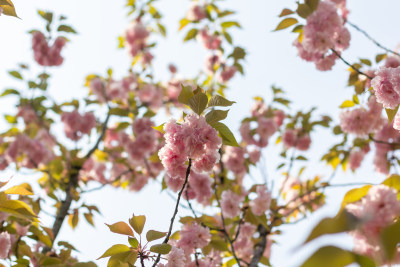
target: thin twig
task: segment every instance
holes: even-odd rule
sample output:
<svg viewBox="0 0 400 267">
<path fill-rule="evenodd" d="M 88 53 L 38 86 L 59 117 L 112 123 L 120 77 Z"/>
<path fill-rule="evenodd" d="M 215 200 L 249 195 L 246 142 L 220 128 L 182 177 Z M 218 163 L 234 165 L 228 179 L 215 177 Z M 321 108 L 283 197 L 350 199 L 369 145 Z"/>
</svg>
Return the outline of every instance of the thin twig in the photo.
<svg viewBox="0 0 400 267">
<path fill-rule="evenodd" d="M 356 68 L 341 56 L 335 49 L 331 49 L 331 50 L 337 57 L 341 59 L 343 63 L 344 63 L 352 69 L 359 74 L 364 76 L 371 80 L 374 78 Z"/>
<path fill-rule="evenodd" d="M 181 189 L 178 194 L 177 202 L 176 203 L 174 212 L 172 217 L 171 218 L 171 222 L 169 228 L 168 233 L 163 242 L 164 244 L 168 243 L 170 237 L 172 232 L 172 230 L 176 215 L 177 215 L 180 201 L 182 194 L 187 184 L 190 173 L 192 162 L 192 161 L 189 157 L 188 167 L 186 171 L 186 173 L 185 180 Z M 155 267 L 160 260 L 161 254 L 158 254 L 158 255 L 153 265 L 151 266 Z"/>
<path fill-rule="evenodd" d="M 237 262 L 238 266 L 241 267 L 239 258 L 237 256 L 235 252 L 234 246 L 232 241 L 230 238 L 225 226 L 225 220 L 220 202 L 218 196 L 216 187 L 216 183 L 214 189 L 214 191 L 215 197 L 218 205 L 221 209 L 220 215 L 222 223 L 223 228 L 223 232 L 226 238 L 230 245 L 233 256 Z"/>
<path fill-rule="evenodd" d="M 370 40 L 377 46 L 381 48 L 387 52 L 391 53 L 395 55 L 400 56 L 400 53 L 398 53 L 384 46 L 373 38 L 365 31 L 356 25 L 347 20 L 346 22 L 352 27 L 361 33 Z"/>
</svg>

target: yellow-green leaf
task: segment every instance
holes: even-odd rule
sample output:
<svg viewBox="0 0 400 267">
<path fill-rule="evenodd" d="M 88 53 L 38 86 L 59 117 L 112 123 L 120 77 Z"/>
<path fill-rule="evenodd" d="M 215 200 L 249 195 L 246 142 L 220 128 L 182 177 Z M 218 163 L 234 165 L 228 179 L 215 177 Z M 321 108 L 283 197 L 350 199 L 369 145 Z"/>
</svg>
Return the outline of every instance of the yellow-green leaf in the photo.
<svg viewBox="0 0 400 267">
<path fill-rule="evenodd" d="M 118 222 L 111 225 L 105 224 L 109 227 L 110 231 L 116 233 L 130 236 L 134 236 L 134 234 L 132 229 L 127 223 L 120 221 L 122 222 Z"/>
<path fill-rule="evenodd" d="M 13 2 L 10 0 L 2 0 L 0 6 L 3 10 L 3 14 L 5 15 L 12 16 L 19 18 L 16 13 L 16 11 Z"/>
<path fill-rule="evenodd" d="M 347 192 L 344 197 L 341 205 L 341 209 L 342 209 L 348 204 L 356 202 L 360 200 L 365 196 L 366 196 L 368 192 L 371 187 L 371 185 L 367 185 L 360 188 L 358 188 L 352 189 Z"/>
<path fill-rule="evenodd" d="M 182 18 L 184 19 L 181 19 L 179 24 L 180 24 L 179 28 L 179 32 L 181 30 L 190 23 L 190 20 L 186 18 Z"/>
<path fill-rule="evenodd" d="M 399 105 L 394 109 L 388 109 L 386 108 L 385 110 L 387 114 L 389 122 L 389 124 L 392 122 L 395 116 L 398 111 L 399 107 Z"/>
<path fill-rule="evenodd" d="M 108 257 L 122 253 L 126 252 L 130 252 L 130 248 L 128 246 L 121 244 L 118 244 L 114 245 L 105 251 L 102 256 L 101 256 L 96 260 L 103 258 Z"/>
<path fill-rule="evenodd" d="M 198 30 L 194 28 L 190 30 L 186 35 L 184 39 L 184 43 L 186 41 L 188 41 L 195 38 L 198 32 Z"/>
<path fill-rule="evenodd" d="M 319 249 L 304 262 L 300 267 L 321 267 L 319 266 L 328 267 L 344 267 L 349 265 L 352 263 L 357 263 L 363 267 L 375 267 L 374 262 L 368 258 L 368 257 L 356 254 L 350 251 L 344 250 L 340 248 L 332 246 L 326 246 Z"/>
<path fill-rule="evenodd" d="M 190 98 L 194 96 L 193 90 L 191 86 L 186 86 L 182 84 L 181 85 L 181 91 L 178 97 L 178 100 L 180 103 L 188 105 L 189 101 Z"/>
<path fill-rule="evenodd" d="M 220 106 L 225 107 L 230 106 L 237 102 L 231 101 L 230 101 L 221 96 L 217 95 L 215 95 L 211 97 L 208 103 L 208 107 L 216 106 Z"/>
<path fill-rule="evenodd" d="M 279 16 L 280 17 L 286 16 L 295 13 L 291 10 L 286 8 L 282 10 Z"/>
<path fill-rule="evenodd" d="M 129 221 L 130 224 L 133 228 L 138 234 L 141 234 L 143 230 L 145 224 L 146 218 L 144 215 L 139 215 L 137 216 L 133 215 L 133 216 Z"/>
<path fill-rule="evenodd" d="M 278 25 L 275 30 L 276 31 L 284 29 L 289 27 L 299 22 L 298 21 L 298 20 L 294 18 L 287 18 L 283 20 L 278 24 Z"/>
<path fill-rule="evenodd" d="M 229 111 L 230 110 L 212 110 L 205 115 L 205 116 L 207 123 L 211 124 L 225 119 L 226 118 Z"/>
<path fill-rule="evenodd" d="M 239 145 L 236 140 L 236 139 L 233 134 L 225 124 L 219 122 L 215 122 L 215 123 L 210 124 L 213 128 L 217 130 L 223 141 L 223 144 L 233 146 L 239 147 Z"/>
<path fill-rule="evenodd" d="M 340 108 L 345 108 L 352 107 L 356 104 L 352 101 L 350 100 L 345 100 L 340 106 Z"/>
<path fill-rule="evenodd" d="M 400 221 L 398 220 L 397 222 L 385 228 L 382 232 L 380 236 L 381 238 L 381 242 L 384 252 L 389 260 L 393 259 L 397 250 L 397 246 L 400 242 Z"/>
<path fill-rule="evenodd" d="M 167 254 L 169 253 L 171 249 L 171 245 L 163 243 L 161 244 L 154 245 L 150 247 L 150 251 L 156 253 L 163 254 Z"/>
<path fill-rule="evenodd" d="M 8 194 L 25 195 L 33 195 L 33 193 L 25 188 L 26 187 L 20 186 L 14 186 L 4 191 L 4 193 Z"/>
<path fill-rule="evenodd" d="M 165 236 L 166 236 L 167 233 L 165 232 L 161 232 L 153 230 L 149 230 L 146 234 L 146 238 L 148 242 L 150 242 L 161 238 Z"/>
<path fill-rule="evenodd" d="M 207 107 L 208 99 L 207 95 L 201 92 L 199 92 L 189 99 L 188 104 L 189 106 L 196 114 L 201 115 L 205 108 Z"/>
<path fill-rule="evenodd" d="M 386 179 L 382 184 L 386 185 L 387 186 L 391 187 L 397 190 L 398 191 L 400 191 L 400 176 L 398 175 L 392 175 Z"/>
</svg>

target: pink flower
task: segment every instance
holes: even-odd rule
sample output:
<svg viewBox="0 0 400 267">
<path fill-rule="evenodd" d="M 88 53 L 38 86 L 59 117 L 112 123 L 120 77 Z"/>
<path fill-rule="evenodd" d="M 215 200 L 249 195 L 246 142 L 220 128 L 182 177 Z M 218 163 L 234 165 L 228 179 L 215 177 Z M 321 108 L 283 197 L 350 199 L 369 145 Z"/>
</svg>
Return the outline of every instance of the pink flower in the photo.
<svg viewBox="0 0 400 267">
<path fill-rule="evenodd" d="M 388 68 L 396 68 L 400 66 L 400 57 L 398 56 L 393 55 L 391 56 L 387 56 L 385 62 L 385 67 Z"/>
<path fill-rule="evenodd" d="M 221 40 L 220 36 L 216 35 L 211 35 L 206 27 L 198 32 L 197 37 L 202 44 L 203 42 L 204 47 L 207 49 L 211 50 L 215 50 L 219 48 L 221 44 Z"/>
<path fill-rule="evenodd" d="M 210 74 L 213 74 L 215 71 L 215 66 L 219 64 L 220 64 L 220 55 L 216 54 L 212 54 L 207 56 L 205 66 L 206 71 Z"/>
<path fill-rule="evenodd" d="M 192 21 L 199 21 L 205 18 L 206 16 L 205 10 L 204 6 L 199 5 L 195 3 L 191 3 L 193 4 L 191 5 L 187 15 L 187 18 Z"/>
<path fill-rule="evenodd" d="M 377 99 L 377 102 L 381 103 L 385 108 L 394 109 L 400 104 L 400 67 L 394 68 L 388 68 L 382 67 L 376 73 L 376 77 L 372 78 L 371 85 L 373 87 L 375 95 Z"/>
<path fill-rule="evenodd" d="M 256 190 L 258 196 L 254 200 L 250 201 L 250 207 L 252 211 L 255 215 L 260 216 L 263 214 L 269 209 L 271 200 L 271 193 L 267 191 L 266 187 L 264 186 L 258 186 L 257 185 Z"/>
<path fill-rule="evenodd" d="M 237 70 L 237 67 L 235 66 L 228 66 L 224 68 L 220 74 L 219 79 L 219 80 L 221 83 L 225 83 L 229 81 L 235 74 Z"/>
<path fill-rule="evenodd" d="M 211 240 L 211 236 L 208 229 L 199 225 L 200 224 L 194 223 L 190 223 L 192 224 L 184 224 L 181 231 L 180 232 L 180 238 L 178 242 L 177 241 L 177 246 L 185 251 L 186 255 L 188 253 L 192 253 L 197 248 L 202 248 L 206 246 L 210 241 Z"/>
<path fill-rule="evenodd" d="M 283 132 L 282 140 L 286 148 L 294 147 L 296 143 L 297 138 L 297 134 L 295 130 L 291 129 L 286 129 L 284 133 Z"/>
<path fill-rule="evenodd" d="M 60 54 L 62 49 L 65 45 L 66 41 L 64 37 L 57 37 L 52 46 L 49 46 L 45 37 L 44 34 L 36 30 L 33 34 L 32 42 L 32 46 L 34 54 L 34 58 L 36 62 L 40 65 L 45 66 L 58 66 L 63 63 L 63 59 Z"/>
<path fill-rule="evenodd" d="M 93 113 L 86 113 L 82 116 L 76 109 L 72 112 L 63 112 L 61 119 L 64 124 L 64 131 L 67 137 L 71 139 L 76 141 L 80 139 L 84 135 L 90 133 L 92 129 L 96 126 L 96 120 Z"/>
<path fill-rule="evenodd" d="M 146 46 L 145 41 L 146 43 L 146 39 L 149 35 L 149 32 L 143 24 L 139 21 L 133 21 L 128 27 L 128 28 L 125 33 L 125 45 L 128 51 L 132 57 L 136 56 L 139 51 L 143 49 Z"/>
<path fill-rule="evenodd" d="M 277 131 L 278 127 L 275 122 L 276 121 L 270 118 L 260 117 L 257 119 L 258 126 L 256 130 L 257 134 L 262 138 L 268 139 L 270 137 Z"/>
<path fill-rule="evenodd" d="M 0 259 L 4 259 L 8 258 L 9 251 L 11 248 L 11 243 L 10 234 L 9 236 L 8 232 L 3 232 L 1 233 L 0 234 Z"/>
<path fill-rule="evenodd" d="M 354 171 L 355 170 L 359 168 L 363 159 L 364 159 L 365 153 L 364 151 L 360 150 L 352 150 L 349 157 L 349 161 L 350 169 Z"/>
<path fill-rule="evenodd" d="M 301 151 L 305 151 L 309 149 L 311 143 L 311 139 L 309 134 L 303 134 L 305 135 L 301 136 L 298 138 L 296 148 Z"/>
<path fill-rule="evenodd" d="M 238 147 L 235 147 L 229 146 L 227 148 L 226 146 L 224 153 L 222 157 L 222 160 L 226 168 L 231 171 L 237 175 L 241 176 L 245 174 L 246 173 L 245 158 L 244 156 L 245 152 L 242 148 Z"/>
<path fill-rule="evenodd" d="M 222 192 L 221 197 L 221 207 L 223 215 L 227 218 L 233 218 L 239 215 L 241 210 L 240 205 L 242 201 L 242 197 L 236 194 L 232 191 L 231 190 L 227 190 Z"/>
<path fill-rule="evenodd" d="M 189 178 L 189 185 L 190 189 L 192 189 L 195 195 L 194 196 L 198 202 L 204 205 L 208 205 L 213 194 L 211 186 L 211 180 L 209 176 L 203 174 L 199 174 L 193 171 L 191 171 Z"/>
<path fill-rule="evenodd" d="M 172 247 L 171 251 L 167 254 L 166 258 L 167 260 L 167 264 L 163 266 L 168 267 L 172 267 L 185 266 L 186 258 L 184 251 L 181 249 L 176 247 Z"/>
<path fill-rule="evenodd" d="M 177 67 L 173 64 L 169 64 L 168 67 L 169 71 L 173 74 L 175 74 L 177 71 Z"/>
<path fill-rule="evenodd" d="M 253 150 L 249 152 L 248 151 L 250 161 L 254 164 L 256 164 L 260 159 L 261 153 L 260 149 L 255 149 Z"/>
</svg>

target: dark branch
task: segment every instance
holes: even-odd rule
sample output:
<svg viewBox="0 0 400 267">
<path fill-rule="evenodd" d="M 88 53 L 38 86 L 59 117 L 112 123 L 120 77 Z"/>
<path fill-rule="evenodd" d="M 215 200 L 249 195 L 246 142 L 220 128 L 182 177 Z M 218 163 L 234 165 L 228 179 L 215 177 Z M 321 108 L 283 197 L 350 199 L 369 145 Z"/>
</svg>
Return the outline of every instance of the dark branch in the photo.
<svg viewBox="0 0 400 267">
<path fill-rule="evenodd" d="M 398 53 L 384 46 L 373 38 L 365 31 L 349 21 L 347 21 L 348 26 L 349 25 L 361 33 L 375 44 L 375 45 L 389 53 L 391 53 L 395 55 L 400 56 L 400 53 Z"/>
<path fill-rule="evenodd" d="M 337 57 L 341 59 L 343 63 L 344 63 L 356 72 L 361 75 L 362 75 L 371 80 L 374 78 L 356 68 L 341 56 L 336 50 L 332 49 L 331 50 Z"/>
<path fill-rule="evenodd" d="M 164 244 L 168 243 L 170 237 L 172 232 L 172 230 L 176 215 L 177 215 L 180 201 L 182 194 L 187 184 L 190 173 L 192 162 L 190 158 L 189 157 L 188 169 L 187 167 L 186 173 L 185 180 L 181 189 L 178 194 L 177 202 L 176 203 L 174 212 L 172 217 L 171 218 L 171 222 L 169 228 L 168 233 L 163 242 Z M 151 266 L 155 267 L 160 260 L 161 256 L 159 253 L 153 265 Z"/>
</svg>

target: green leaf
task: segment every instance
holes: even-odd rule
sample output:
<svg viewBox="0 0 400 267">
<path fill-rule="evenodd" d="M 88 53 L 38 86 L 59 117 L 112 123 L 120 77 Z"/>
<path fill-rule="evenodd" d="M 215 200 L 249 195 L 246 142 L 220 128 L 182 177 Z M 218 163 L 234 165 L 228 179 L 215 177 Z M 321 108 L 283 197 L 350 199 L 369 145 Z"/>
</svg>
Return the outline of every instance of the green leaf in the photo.
<svg viewBox="0 0 400 267">
<path fill-rule="evenodd" d="M 386 108 L 385 110 L 387 114 L 389 122 L 389 124 L 392 122 L 399 108 L 399 104 L 394 110 L 392 109 L 388 109 Z"/>
<path fill-rule="evenodd" d="M 350 100 L 345 100 L 340 106 L 340 108 L 345 108 L 352 107 L 356 104 L 352 101 Z"/>
<path fill-rule="evenodd" d="M 180 93 L 178 97 L 178 100 L 180 103 L 188 105 L 189 103 L 189 99 L 194 96 L 193 90 L 191 86 L 186 86 L 182 84 L 181 83 L 181 88 L 182 88 Z"/>
<path fill-rule="evenodd" d="M 286 8 L 282 10 L 279 16 L 280 17 L 286 16 L 292 14 L 293 14 L 295 13 L 291 10 Z"/>
<path fill-rule="evenodd" d="M 397 250 L 397 246 L 400 242 L 400 220 L 398 220 L 398 221 L 391 225 L 385 228 L 382 232 L 380 236 L 381 240 L 381 243 L 385 254 L 388 259 L 391 260 L 393 259 Z"/>
<path fill-rule="evenodd" d="M 246 53 L 244 49 L 240 47 L 235 47 L 233 51 L 228 57 L 231 57 L 235 59 L 235 61 L 242 59 L 244 59 L 246 55 Z"/>
<path fill-rule="evenodd" d="M 210 124 L 213 128 L 217 130 L 223 141 L 223 144 L 231 146 L 234 146 L 239 147 L 239 145 L 236 140 L 233 134 L 225 124 L 219 122 L 215 122 L 215 123 Z"/>
<path fill-rule="evenodd" d="M 163 254 L 167 254 L 169 253 L 171 249 L 171 245 L 163 243 L 161 244 L 154 245 L 150 247 L 150 251 L 156 253 Z"/>
<path fill-rule="evenodd" d="M 232 44 L 232 38 L 230 34 L 224 31 L 223 34 L 225 38 L 229 44 Z"/>
<path fill-rule="evenodd" d="M 228 10 L 224 10 L 226 11 L 223 11 L 219 13 L 218 14 L 218 18 L 221 18 L 235 13 L 235 12 Z"/>
<path fill-rule="evenodd" d="M 332 234 L 344 232 L 352 230 L 356 227 L 359 221 L 354 215 L 350 213 L 345 210 L 341 210 L 334 218 L 326 218 L 322 220 L 315 226 L 310 234 L 304 243 L 307 243 L 316 238 L 326 234 Z"/>
<path fill-rule="evenodd" d="M 355 104 L 359 104 L 359 100 L 357 95 L 355 95 L 357 94 L 353 95 L 353 101 Z"/>
<path fill-rule="evenodd" d="M 223 22 L 222 21 L 221 26 L 223 29 L 229 28 L 234 26 L 240 28 L 241 28 L 241 26 L 238 22 L 234 21 L 225 21 L 227 22 Z"/>
<path fill-rule="evenodd" d="M 352 189 L 347 192 L 344 197 L 341 205 L 341 209 L 342 209 L 348 204 L 356 202 L 360 200 L 365 196 L 366 196 L 368 192 L 371 187 L 371 185 L 367 185 L 360 188 L 358 188 Z"/>
<path fill-rule="evenodd" d="M 211 124 L 225 119 L 226 118 L 229 111 L 230 110 L 212 110 L 205 115 L 205 116 L 207 123 Z"/>
<path fill-rule="evenodd" d="M 165 26 L 159 23 L 157 23 L 157 27 L 158 27 L 160 33 L 165 37 L 166 37 L 166 32 L 167 34 Z"/>
<path fill-rule="evenodd" d="M 4 115 L 5 118 L 7 122 L 13 124 L 17 123 L 17 118 L 14 116 L 8 115 Z"/>
<path fill-rule="evenodd" d="M 139 243 L 137 239 L 136 238 L 128 237 L 128 241 L 132 248 L 137 248 Z"/>
<path fill-rule="evenodd" d="M 361 58 L 360 61 L 364 64 L 368 66 L 371 66 L 372 64 L 370 60 Z"/>
<path fill-rule="evenodd" d="M 205 109 L 207 107 L 208 99 L 207 95 L 201 92 L 194 95 L 194 96 L 189 99 L 188 104 L 189 106 L 196 114 L 201 115 L 202 113 Z"/>
<path fill-rule="evenodd" d="M 230 106 L 237 102 L 231 101 L 230 101 L 219 95 L 215 95 L 211 97 L 208 103 L 208 106 L 206 107 L 219 106 L 225 107 Z"/>
<path fill-rule="evenodd" d="M 162 124 L 158 126 L 152 126 L 152 128 L 164 134 L 165 134 L 165 132 L 163 128 L 164 128 L 165 123 Z"/>
<path fill-rule="evenodd" d="M 38 10 L 38 14 L 50 24 L 52 21 L 53 17 L 53 13 L 49 12 L 46 12 L 42 10 Z"/>
<path fill-rule="evenodd" d="M 0 211 L 9 213 L 17 217 L 30 220 L 36 220 L 36 215 L 31 208 L 26 203 L 22 201 L 16 200 L 7 199 L 6 195 L 4 192 L 0 192 Z"/>
<path fill-rule="evenodd" d="M 3 10 L 3 14 L 9 16 L 13 16 L 19 18 L 16 13 L 16 11 L 13 2 L 10 0 L 2 0 L 0 4 L 0 6 Z"/>
<path fill-rule="evenodd" d="M 364 256 L 356 254 L 350 251 L 344 250 L 340 248 L 332 246 L 326 246 L 319 249 L 302 264 L 301 267 L 321 267 L 319 266 L 328 267 L 342 267 L 350 265 L 352 263 L 357 263 L 363 267 L 374 267 L 375 265 L 372 260 Z"/>
<path fill-rule="evenodd" d="M 60 25 L 57 29 L 58 32 L 63 32 L 72 33 L 76 34 L 77 33 L 71 26 L 65 25 Z"/>
<path fill-rule="evenodd" d="M 23 80 L 23 78 L 21 74 L 17 71 L 9 71 L 9 74 L 15 78 L 22 80 Z"/>
<path fill-rule="evenodd" d="M 97 260 L 103 258 L 108 257 L 122 253 L 126 252 L 130 252 L 130 248 L 128 246 L 121 244 L 116 244 L 111 247 L 104 252 L 103 255 L 98 258 L 97 259 Z"/>
<path fill-rule="evenodd" d="M 387 57 L 387 54 L 379 54 L 377 55 L 376 55 L 375 59 L 376 63 L 378 63 Z"/>
<path fill-rule="evenodd" d="M 19 91 L 18 91 L 15 89 L 6 89 L 0 96 L 1 97 L 6 96 L 12 94 L 16 95 L 20 95 Z"/>
<path fill-rule="evenodd" d="M 181 19 L 179 23 L 180 25 L 178 30 L 180 31 L 181 30 L 191 22 L 189 19 L 185 18 Z"/>
<path fill-rule="evenodd" d="M 4 193 L 8 194 L 25 195 L 32 195 L 34 194 L 25 187 L 23 186 L 14 186 L 4 191 Z"/>
<path fill-rule="evenodd" d="M 312 12 L 312 11 L 308 5 L 304 4 L 298 4 L 298 8 L 297 8 L 296 12 L 299 16 L 303 18 L 307 18 Z"/>
<path fill-rule="evenodd" d="M 274 31 L 278 31 L 289 27 L 299 22 L 298 21 L 298 20 L 294 18 L 286 18 L 280 22 Z"/>
<path fill-rule="evenodd" d="M 392 175 L 386 179 L 382 184 L 386 185 L 387 186 L 391 187 L 397 190 L 398 191 L 400 191 L 400 176 L 398 175 Z"/>
<path fill-rule="evenodd" d="M 146 234 L 146 238 L 148 242 L 150 242 L 161 238 L 165 236 L 166 236 L 167 233 L 165 232 L 161 232 L 153 230 L 149 230 Z"/>
<path fill-rule="evenodd" d="M 91 213 L 84 213 L 84 216 L 86 220 L 90 225 L 95 226 L 94 223 L 93 218 L 93 214 Z"/>
<path fill-rule="evenodd" d="M 144 215 L 139 215 L 137 216 L 133 215 L 133 216 L 129 221 L 130 224 L 133 228 L 138 234 L 141 234 L 143 230 L 145 224 L 146 218 Z"/>
<path fill-rule="evenodd" d="M 184 39 L 184 42 L 188 41 L 195 38 L 198 32 L 198 30 L 194 28 L 190 30 L 186 35 Z"/>
<path fill-rule="evenodd" d="M 133 236 L 134 236 L 134 234 L 130 226 L 126 223 L 121 221 L 122 222 L 118 222 L 111 225 L 105 224 L 109 227 L 110 231 L 116 233 L 124 235 Z"/>
</svg>

